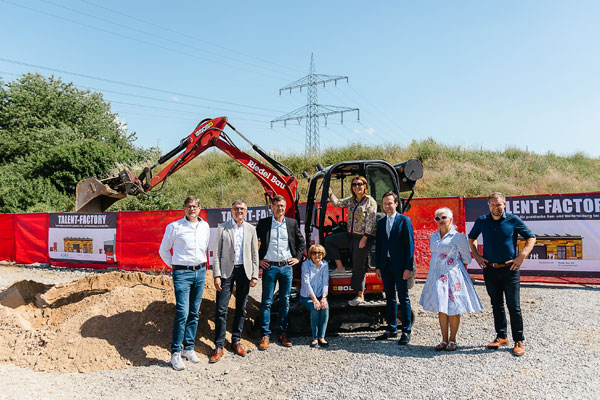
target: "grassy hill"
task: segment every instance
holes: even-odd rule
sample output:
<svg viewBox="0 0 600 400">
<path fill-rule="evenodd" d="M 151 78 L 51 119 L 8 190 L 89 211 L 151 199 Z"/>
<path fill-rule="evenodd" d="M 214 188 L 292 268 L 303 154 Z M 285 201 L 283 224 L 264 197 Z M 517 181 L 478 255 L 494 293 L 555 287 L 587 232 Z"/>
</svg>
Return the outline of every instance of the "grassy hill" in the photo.
<svg viewBox="0 0 600 400">
<path fill-rule="evenodd" d="M 511 148 L 501 152 L 469 149 L 461 147 L 442 145 L 430 139 L 420 142 L 414 141 L 406 147 L 397 146 L 373 147 L 358 145 L 326 150 L 318 157 L 309 158 L 302 155 L 281 156 L 277 159 L 293 171 L 300 181 L 299 190 L 301 202 L 305 200 L 308 187 L 307 181 L 300 178 L 300 174 L 305 170 L 311 174 L 315 171 L 314 167 L 318 162 L 325 166 L 344 160 L 359 159 L 385 159 L 393 163 L 415 158 L 424 163 L 424 177 L 416 185 L 416 197 L 461 196 L 484 196 L 495 190 L 510 195 L 600 191 L 600 159 L 589 157 L 581 153 L 565 156 L 560 156 L 550 153 L 542 155 Z M 212 151 L 199 157 L 170 177 L 161 194 L 155 197 L 140 196 L 127 198 L 116 203 L 110 210 L 180 209 L 185 196 L 193 194 L 200 198 L 203 207 L 228 207 L 236 198 L 243 198 L 252 206 L 265 204 L 263 188 L 256 178 L 224 153 Z"/>
</svg>

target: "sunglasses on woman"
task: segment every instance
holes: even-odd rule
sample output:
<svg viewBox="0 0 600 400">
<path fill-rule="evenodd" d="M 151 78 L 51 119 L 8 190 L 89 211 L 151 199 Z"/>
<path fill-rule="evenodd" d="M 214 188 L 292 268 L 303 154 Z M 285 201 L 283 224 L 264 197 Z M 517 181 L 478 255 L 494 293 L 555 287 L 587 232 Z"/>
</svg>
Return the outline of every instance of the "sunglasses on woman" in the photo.
<svg viewBox="0 0 600 400">
<path fill-rule="evenodd" d="M 436 222 L 437 221 L 446 220 L 448 217 L 444 215 L 445 216 L 437 216 L 434 218 Z"/>
<path fill-rule="evenodd" d="M 362 182 L 355 182 L 351 184 L 351 186 L 356 187 L 362 186 L 365 184 Z"/>
</svg>

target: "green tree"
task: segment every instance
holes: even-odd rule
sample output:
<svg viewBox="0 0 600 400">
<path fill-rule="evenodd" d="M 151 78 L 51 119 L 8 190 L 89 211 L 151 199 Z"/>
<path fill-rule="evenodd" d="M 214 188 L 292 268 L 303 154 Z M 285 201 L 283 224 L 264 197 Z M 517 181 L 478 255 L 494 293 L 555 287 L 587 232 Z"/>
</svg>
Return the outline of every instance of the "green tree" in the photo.
<svg viewBox="0 0 600 400">
<path fill-rule="evenodd" d="M 0 83 L 0 212 L 63 211 L 73 210 L 75 188 L 78 181 L 89 176 L 103 177 L 108 175 L 118 165 L 133 165 L 156 155 L 154 149 L 146 150 L 134 146 L 135 133 L 128 134 L 119 121 L 116 114 L 111 112 L 109 104 L 103 100 L 102 94 L 79 89 L 54 77 L 45 78 L 39 74 L 25 74 L 14 82 Z"/>
</svg>

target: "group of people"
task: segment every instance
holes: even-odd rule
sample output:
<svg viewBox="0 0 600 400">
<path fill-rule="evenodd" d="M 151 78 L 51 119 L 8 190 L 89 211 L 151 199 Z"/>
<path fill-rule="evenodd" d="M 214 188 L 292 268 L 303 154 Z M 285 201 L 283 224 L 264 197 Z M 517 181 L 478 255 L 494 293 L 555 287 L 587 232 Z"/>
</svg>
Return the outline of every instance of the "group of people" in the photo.
<svg viewBox="0 0 600 400">
<path fill-rule="evenodd" d="M 246 349 L 240 344 L 249 289 L 257 284 L 262 269 L 262 293 L 260 311 L 260 350 L 268 350 L 271 334 L 270 321 L 275 285 L 279 284 L 278 325 L 279 330 L 278 341 L 285 347 L 293 346 L 288 336 L 289 300 L 293 276 L 293 267 L 301 263 L 300 303 L 309 310 L 312 335 L 311 347 L 329 347 L 325 337 L 329 314 L 328 294 L 329 266 L 324 258 L 327 253 L 336 265 L 334 273 L 343 271 L 340 249 L 350 248 L 352 264 L 352 287 L 358 295 L 348 303 L 356 307 L 364 301 L 366 259 L 374 240 L 376 248 L 376 275 L 382 280 L 386 299 L 386 331 L 375 340 L 386 340 L 400 336 L 398 344 L 406 345 L 410 342 L 412 326 L 408 281 L 414 272 L 414 234 L 410 218 L 397 212 L 400 197 L 394 192 L 386 192 L 381 199 L 385 217 L 376 220 L 377 202 L 368 193 L 368 182 L 363 176 L 352 178 L 352 196 L 339 200 L 330 192 L 332 205 L 348 208 L 348 231 L 327 236 L 323 245 L 311 245 L 304 261 L 305 241 L 297 221 L 285 216 L 286 199 L 279 195 L 272 199 L 272 216 L 260 220 L 255 228 L 246 221 L 247 205 L 243 200 L 236 200 L 231 207 L 232 219 L 219 226 L 213 260 L 213 280 L 217 291 L 215 319 L 215 348 L 209 359 L 210 363 L 218 362 L 223 355 L 228 305 L 235 285 L 236 302 L 231 341 L 232 351 L 239 356 L 246 356 Z M 434 349 L 450 351 L 458 349 L 456 338 L 461 314 L 480 311 L 482 307 L 466 268 L 473 257 L 483 269 L 486 289 L 491 299 L 496 337 L 487 347 L 493 350 L 508 344 L 504 298 L 508 307 L 514 344 L 513 355 L 523 355 L 523 325 L 519 299 L 520 267 L 535 245 L 535 236 L 517 216 L 505 212 L 505 196 L 495 191 L 488 197 L 489 213 L 478 218 L 468 236 L 457 231 L 451 209 L 443 207 L 435 211 L 434 219 L 439 229 L 430 238 L 431 259 L 429 271 L 419 302 L 425 310 L 438 313 L 442 340 Z M 164 262 L 172 268 L 176 305 L 171 348 L 171 364 L 176 371 L 186 368 L 183 359 L 199 363 L 194 346 L 206 271 L 206 255 L 209 239 L 209 226 L 199 216 L 199 201 L 191 195 L 184 202 L 185 217 L 167 225 L 159 252 Z M 527 239 L 524 248 L 517 254 L 517 235 Z M 478 237 L 483 234 L 483 254 L 479 254 Z"/>
<path fill-rule="evenodd" d="M 272 217 L 261 219 L 256 227 L 246 222 L 247 204 L 242 200 L 234 201 L 231 208 L 232 219 L 219 226 L 213 260 L 213 275 L 216 297 L 214 350 L 208 362 L 215 363 L 221 359 L 225 342 L 227 314 L 230 299 L 235 287 L 236 302 L 231 341 L 231 351 L 240 356 L 246 356 L 246 350 L 241 344 L 241 337 L 246 314 L 246 304 L 250 287 L 256 286 L 259 276 L 259 267 L 262 268 L 261 335 L 259 349 L 265 350 L 269 347 L 271 306 L 273 302 L 275 284 L 279 283 L 279 342 L 286 347 L 293 346 L 287 335 L 288 325 L 289 297 L 293 278 L 293 266 L 299 264 L 305 252 L 305 240 L 295 219 L 285 217 L 286 201 L 283 196 L 275 196 L 272 200 Z M 199 199 L 190 195 L 184 202 L 184 217 L 167 225 L 160 247 L 159 253 L 164 262 L 171 267 L 175 293 L 176 307 L 172 336 L 171 353 L 171 364 L 176 371 L 186 368 L 183 359 L 195 363 L 200 361 L 193 348 L 199 319 L 199 312 L 205 281 L 210 228 L 200 217 Z M 320 268 L 317 274 L 309 270 L 307 275 L 312 286 L 307 292 L 306 299 L 318 298 L 318 304 L 304 303 L 313 309 L 328 310 L 326 298 L 328 279 L 327 272 Z M 317 335 L 322 346 L 326 346 L 324 327 L 328 324 L 326 315 L 321 323 L 323 331 Z M 311 259 L 316 260 L 324 251 L 321 246 L 311 246 L 308 254 L 317 254 Z M 302 269 L 311 261 L 306 259 Z"/>
</svg>

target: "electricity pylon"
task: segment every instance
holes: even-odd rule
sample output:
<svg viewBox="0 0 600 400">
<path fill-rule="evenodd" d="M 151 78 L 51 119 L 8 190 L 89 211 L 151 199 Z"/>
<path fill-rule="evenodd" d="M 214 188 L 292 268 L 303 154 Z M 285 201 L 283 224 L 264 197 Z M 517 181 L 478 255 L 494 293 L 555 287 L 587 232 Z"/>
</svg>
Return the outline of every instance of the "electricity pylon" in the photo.
<svg viewBox="0 0 600 400">
<path fill-rule="evenodd" d="M 298 88 L 301 92 L 303 87 L 308 87 L 307 105 L 299 108 L 278 118 L 271 121 L 271 128 L 273 127 L 273 123 L 282 122 L 287 126 L 287 121 L 294 120 L 300 124 L 303 118 L 306 122 L 305 154 L 309 156 L 313 156 L 318 154 L 320 150 L 319 127 L 319 117 L 323 117 L 325 126 L 327 126 L 327 117 L 334 114 L 341 114 L 341 122 L 343 125 L 343 113 L 357 111 L 357 119 L 360 120 L 360 112 L 358 108 L 352 108 L 318 104 L 318 98 L 317 85 L 322 84 L 324 88 L 326 83 L 333 82 L 337 86 L 337 80 L 348 80 L 348 76 L 334 76 L 330 75 L 316 74 L 314 64 L 314 54 L 311 54 L 311 61 L 308 75 L 278 90 L 281 96 L 282 91 L 289 90 L 291 94 L 293 89 Z"/>
</svg>

